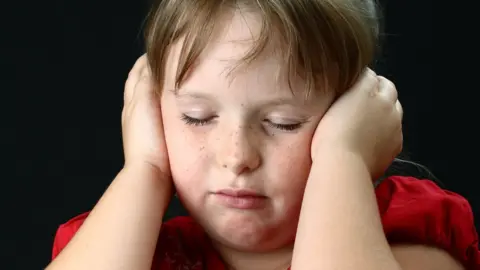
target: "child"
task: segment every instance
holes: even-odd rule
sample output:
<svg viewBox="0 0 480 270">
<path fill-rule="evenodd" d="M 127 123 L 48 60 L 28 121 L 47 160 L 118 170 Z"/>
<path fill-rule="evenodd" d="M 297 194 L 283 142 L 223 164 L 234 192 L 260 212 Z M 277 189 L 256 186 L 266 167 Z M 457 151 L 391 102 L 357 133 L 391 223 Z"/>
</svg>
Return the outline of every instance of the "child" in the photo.
<svg viewBox="0 0 480 270">
<path fill-rule="evenodd" d="M 372 180 L 380 178 L 402 149 L 402 111 L 394 84 L 365 67 L 373 60 L 377 42 L 378 26 L 373 0 L 264 0 L 260 1 L 164 0 L 152 12 L 147 37 L 147 55 L 140 58 L 131 71 L 125 87 L 125 102 L 122 118 L 125 165 L 93 210 L 62 225 L 56 235 L 52 262 L 47 269 L 132 270 L 200 269 L 271 270 L 275 269 L 438 270 L 480 269 L 480 258 L 471 209 L 464 198 L 442 190 L 431 181 L 397 176 L 388 177 L 375 189 Z M 173 187 L 191 216 L 174 218 L 162 224 L 162 218 L 173 192 Z"/>
</svg>

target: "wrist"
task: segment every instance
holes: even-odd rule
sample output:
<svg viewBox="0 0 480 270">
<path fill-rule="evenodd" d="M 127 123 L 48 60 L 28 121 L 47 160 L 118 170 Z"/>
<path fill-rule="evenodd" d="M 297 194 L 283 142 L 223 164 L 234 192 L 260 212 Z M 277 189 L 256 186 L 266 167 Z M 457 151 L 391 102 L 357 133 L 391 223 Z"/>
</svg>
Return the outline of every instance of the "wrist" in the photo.
<svg viewBox="0 0 480 270">
<path fill-rule="evenodd" d="M 165 172 L 161 170 L 157 167 L 147 162 L 139 162 L 135 163 L 125 163 L 124 167 L 121 170 L 120 174 L 127 175 L 126 179 L 130 179 L 136 182 L 135 185 L 146 185 L 153 190 L 156 190 L 166 197 L 170 197 L 173 192 L 173 185 L 170 174 Z"/>
<path fill-rule="evenodd" d="M 338 170 L 342 171 L 348 168 L 348 170 L 354 170 L 359 172 L 363 172 L 369 175 L 369 169 L 368 165 L 362 155 L 357 152 L 345 147 L 331 144 L 327 145 L 326 144 L 318 147 L 315 155 L 312 161 L 312 171 L 317 172 L 334 170 Z"/>
<path fill-rule="evenodd" d="M 362 155 L 357 151 L 352 150 L 351 148 L 340 144 L 329 144 L 325 143 L 318 146 L 315 151 L 314 156 L 312 156 L 312 162 L 330 160 L 342 160 L 347 159 L 353 162 L 357 162 L 361 163 L 366 164 L 366 163 Z"/>
<path fill-rule="evenodd" d="M 130 171 L 145 172 L 156 176 L 159 178 L 163 179 L 167 179 L 171 178 L 170 173 L 163 170 L 150 162 L 144 161 L 139 161 L 135 162 L 125 162 L 124 167 L 123 165 L 122 171 Z"/>
</svg>

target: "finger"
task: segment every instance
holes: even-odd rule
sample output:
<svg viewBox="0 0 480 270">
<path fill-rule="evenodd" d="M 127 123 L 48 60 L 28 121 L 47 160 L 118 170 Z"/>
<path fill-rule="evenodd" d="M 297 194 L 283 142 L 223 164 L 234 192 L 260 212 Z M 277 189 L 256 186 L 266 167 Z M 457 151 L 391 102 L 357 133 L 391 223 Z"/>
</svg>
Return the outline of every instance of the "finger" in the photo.
<svg viewBox="0 0 480 270">
<path fill-rule="evenodd" d="M 146 54 L 143 54 L 142 56 L 137 59 L 129 73 L 129 77 L 132 76 L 136 76 L 140 75 L 143 69 L 148 63 L 147 57 Z"/>
<path fill-rule="evenodd" d="M 129 73 L 127 80 L 125 84 L 124 95 L 124 102 L 127 103 L 132 99 L 136 84 L 140 78 L 143 71 L 148 64 L 146 54 L 145 54 L 138 58 L 137 60 L 132 68 Z"/>
<path fill-rule="evenodd" d="M 133 110 L 135 110 L 140 106 L 148 106 L 148 102 L 154 99 L 154 93 L 150 78 L 149 76 L 141 76 L 137 81 L 137 82 L 132 88 L 131 95 L 127 101 L 126 99 L 122 112 L 122 121 L 124 121 L 127 116 L 131 114 Z"/>
<path fill-rule="evenodd" d="M 378 81 L 377 76 L 375 72 L 369 68 L 367 68 L 359 77 L 355 83 L 350 89 L 352 91 L 356 92 L 355 88 L 363 92 L 364 91 L 370 93 L 371 95 L 375 95 L 378 89 L 377 85 Z"/>
<path fill-rule="evenodd" d="M 396 109 L 399 113 L 402 119 L 403 119 L 403 108 L 399 100 L 397 100 L 395 105 Z"/>
<path fill-rule="evenodd" d="M 398 140 L 399 141 L 397 151 L 396 150 L 397 154 L 396 156 L 402 152 L 403 150 L 403 132 L 400 132 Z"/>
<path fill-rule="evenodd" d="M 380 95 L 384 96 L 386 98 L 392 102 L 392 103 L 397 101 L 398 99 L 398 93 L 394 84 L 389 80 L 382 76 L 377 76 L 379 81 L 378 90 Z"/>
<path fill-rule="evenodd" d="M 371 78 L 377 77 L 377 76 L 376 72 L 369 68 L 366 68 L 363 74 L 363 76 L 368 77 L 373 77 Z"/>
<path fill-rule="evenodd" d="M 151 71 L 148 65 L 148 63 L 143 66 L 143 67 L 140 71 L 140 78 L 149 77 L 151 77 Z"/>
<path fill-rule="evenodd" d="M 142 72 L 139 79 L 136 84 L 134 88 L 132 100 L 138 101 L 138 99 L 149 98 L 153 95 L 153 88 L 152 79 L 148 68 L 145 68 Z"/>
</svg>

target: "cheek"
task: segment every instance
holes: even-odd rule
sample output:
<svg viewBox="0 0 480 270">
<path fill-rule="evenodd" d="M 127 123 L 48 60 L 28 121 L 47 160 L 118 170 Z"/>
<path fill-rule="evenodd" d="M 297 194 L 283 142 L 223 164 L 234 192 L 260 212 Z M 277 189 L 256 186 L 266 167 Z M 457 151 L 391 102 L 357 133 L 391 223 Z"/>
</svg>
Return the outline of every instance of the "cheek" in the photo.
<svg viewBox="0 0 480 270">
<path fill-rule="evenodd" d="M 172 101 L 162 100 L 162 113 L 165 138 L 169 159 L 172 176 L 174 182 L 178 190 L 193 189 L 198 188 L 198 184 L 196 180 L 202 179 L 201 174 L 204 173 L 206 166 L 201 162 L 206 162 L 205 153 L 205 148 L 200 137 L 194 135 L 183 122 L 177 112 L 175 105 Z"/>
<path fill-rule="evenodd" d="M 294 138 L 287 138 L 276 147 L 269 149 L 268 154 L 269 158 L 265 165 L 267 166 L 271 176 L 272 185 L 276 190 L 276 192 L 280 192 L 284 194 L 291 194 L 297 197 L 304 190 L 311 166 L 310 147 L 311 149 L 311 139 L 313 134 L 307 133 L 300 136 L 300 134 Z"/>
</svg>

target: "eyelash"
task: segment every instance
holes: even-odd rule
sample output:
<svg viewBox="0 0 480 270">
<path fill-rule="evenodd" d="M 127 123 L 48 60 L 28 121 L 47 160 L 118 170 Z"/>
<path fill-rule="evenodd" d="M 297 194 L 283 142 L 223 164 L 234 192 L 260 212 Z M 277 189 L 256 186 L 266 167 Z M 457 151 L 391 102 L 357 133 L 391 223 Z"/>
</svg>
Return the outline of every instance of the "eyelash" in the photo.
<svg viewBox="0 0 480 270">
<path fill-rule="evenodd" d="M 184 114 L 182 114 L 181 118 L 187 125 L 196 126 L 203 126 L 209 124 L 211 120 L 213 120 L 216 116 L 205 119 L 198 119 L 190 117 Z M 267 120 L 265 120 L 266 123 L 272 127 L 280 130 L 287 131 L 293 131 L 300 128 L 303 124 L 304 123 L 288 124 L 279 124 L 273 123 Z"/>
<path fill-rule="evenodd" d="M 198 126 L 202 126 L 207 124 L 215 117 L 211 117 L 206 119 L 198 119 L 190 117 L 184 114 L 182 114 L 181 118 L 187 125 Z"/>
<path fill-rule="evenodd" d="M 276 124 L 271 122 L 267 120 L 266 119 L 267 124 L 277 129 L 285 131 L 293 131 L 299 129 L 302 125 L 304 123 L 288 124 Z"/>
</svg>

